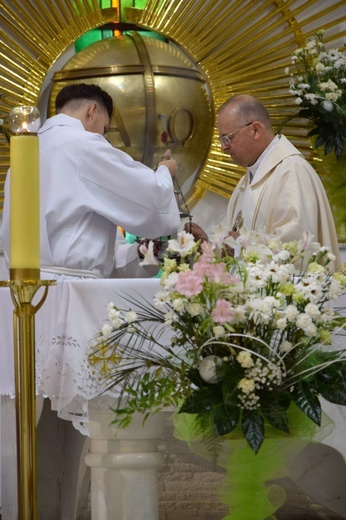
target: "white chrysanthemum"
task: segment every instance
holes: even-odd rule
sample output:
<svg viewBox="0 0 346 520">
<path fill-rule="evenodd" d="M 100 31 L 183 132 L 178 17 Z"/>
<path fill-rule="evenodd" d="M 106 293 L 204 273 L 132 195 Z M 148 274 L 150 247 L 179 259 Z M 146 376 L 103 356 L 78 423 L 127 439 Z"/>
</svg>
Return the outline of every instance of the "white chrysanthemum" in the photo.
<svg viewBox="0 0 346 520">
<path fill-rule="evenodd" d="M 169 291 L 165 290 L 161 290 L 163 291 L 158 291 L 155 295 L 153 301 L 154 299 L 154 304 L 158 309 L 162 309 L 169 300 Z"/>
<path fill-rule="evenodd" d="M 113 329 L 109 324 L 105 324 L 102 328 L 101 330 L 102 334 L 105 338 L 108 338 L 112 332 L 113 330 Z"/>
<path fill-rule="evenodd" d="M 261 263 L 260 265 L 256 265 L 248 269 L 248 276 L 247 285 L 250 289 L 254 290 L 265 287 L 268 279 L 269 274 L 267 270 L 263 269 L 263 265 Z"/>
<path fill-rule="evenodd" d="M 269 322 L 272 317 L 273 311 L 280 306 L 280 300 L 270 296 L 270 297 L 261 298 L 257 298 L 251 299 L 248 303 L 248 307 L 251 309 L 250 316 L 256 324 L 264 324 Z"/>
<path fill-rule="evenodd" d="M 327 324 L 334 320 L 334 314 L 333 310 L 327 307 L 325 307 L 324 306 L 323 311 L 320 316 L 318 322 L 320 323 Z"/>
<path fill-rule="evenodd" d="M 266 266 L 266 271 L 268 274 L 268 280 L 269 276 L 273 282 L 278 283 L 282 283 L 286 282 L 290 279 L 294 269 L 294 266 L 291 264 L 286 264 L 280 265 L 274 262 L 272 262 Z M 283 254 L 281 260 L 288 259 L 290 253 L 287 251 L 282 251 L 279 255 Z M 276 260 L 279 261 L 279 259 Z"/>
<path fill-rule="evenodd" d="M 316 279 L 311 277 L 306 277 L 302 283 L 296 285 L 297 289 L 299 290 L 303 297 L 313 303 L 320 301 L 323 295 L 323 291 L 324 289 L 320 282 Z"/>
</svg>

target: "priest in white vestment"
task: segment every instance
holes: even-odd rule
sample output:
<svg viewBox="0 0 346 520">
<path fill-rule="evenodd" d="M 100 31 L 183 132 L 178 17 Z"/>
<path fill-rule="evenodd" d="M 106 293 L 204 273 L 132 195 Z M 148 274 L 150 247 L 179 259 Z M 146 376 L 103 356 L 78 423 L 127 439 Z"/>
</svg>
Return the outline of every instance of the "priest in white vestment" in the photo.
<svg viewBox="0 0 346 520">
<path fill-rule="evenodd" d="M 229 202 L 225 219 L 230 235 L 236 238 L 241 227 L 264 232 L 273 237 L 285 242 L 302 239 L 304 231 L 312 232 L 315 241 L 326 247 L 336 256 L 335 266 L 339 266 L 339 251 L 335 227 L 329 203 L 321 181 L 312 166 L 284 135 L 274 135 L 269 114 L 264 105 L 250 95 L 238 95 L 231 98 L 221 106 L 218 115 L 219 138 L 222 150 L 231 156 L 234 163 L 247 168 L 247 172 L 240 180 L 233 193 Z M 196 238 L 207 239 L 207 234 L 195 223 L 191 229 Z"/>
</svg>

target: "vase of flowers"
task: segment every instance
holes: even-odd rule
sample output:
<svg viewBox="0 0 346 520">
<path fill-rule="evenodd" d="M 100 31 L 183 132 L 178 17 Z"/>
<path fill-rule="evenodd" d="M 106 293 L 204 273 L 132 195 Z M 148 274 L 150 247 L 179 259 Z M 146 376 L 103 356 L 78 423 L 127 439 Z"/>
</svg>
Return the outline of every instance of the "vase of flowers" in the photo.
<svg viewBox="0 0 346 520">
<path fill-rule="evenodd" d="M 308 134 L 314 148 L 312 161 L 323 182 L 333 213 L 339 242 L 346 242 L 346 204 L 344 194 L 346 186 L 346 160 L 344 150 L 346 142 L 346 57 L 345 52 L 337 49 L 326 50 L 323 40 L 324 31 L 320 31 L 313 34 L 305 47 L 299 48 L 294 51 L 291 59 L 292 65 L 285 70 L 289 77 L 289 92 L 295 97 L 295 102 L 300 108 L 296 114 L 289 117 L 287 121 L 299 116 L 308 119 L 312 127 Z"/>
<path fill-rule="evenodd" d="M 120 397 L 114 420 L 119 426 L 127 427 L 135 410 L 147 415 L 174 405 L 182 416 L 193 417 L 192 429 L 204 439 L 244 439 L 251 453 L 256 454 L 272 434 L 291 436 L 291 406 L 315 428 L 321 425 L 322 413 L 319 397 L 346 406 L 346 352 L 335 345 L 336 333 L 343 334 L 346 318 L 332 309 L 331 302 L 340 296 L 346 286 L 346 276 L 328 270 L 334 258 L 327 248 L 321 247 L 306 233 L 301 240 L 284 244 L 263 234 L 243 230 L 236 241 L 227 236 L 227 230 L 220 225 L 210 239 L 210 243 L 196 244 L 192 236 L 184 232 L 178 234 L 178 239 L 169 241 L 168 252 L 173 253 L 173 258 L 164 258 L 161 282 L 162 290 L 157 293 L 153 302 L 140 302 L 126 298 L 127 310 L 116 308 L 111 302 L 108 307 L 108 319 L 91 354 L 91 358 L 100 358 L 100 353 L 112 358 L 113 364 L 107 375 L 108 388 L 119 387 Z M 230 247 L 238 253 L 236 258 L 229 254 Z"/>
</svg>

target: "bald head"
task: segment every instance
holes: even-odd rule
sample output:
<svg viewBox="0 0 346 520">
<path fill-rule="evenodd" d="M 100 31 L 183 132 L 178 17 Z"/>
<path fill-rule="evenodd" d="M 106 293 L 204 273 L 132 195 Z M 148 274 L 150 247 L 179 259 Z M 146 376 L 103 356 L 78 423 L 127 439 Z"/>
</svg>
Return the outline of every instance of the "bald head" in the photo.
<svg viewBox="0 0 346 520">
<path fill-rule="evenodd" d="M 272 128 L 269 114 L 264 105 L 255 98 L 249 95 L 237 95 L 232 97 L 222 104 L 218 112 L 218 127 L 220 136 L 227 136 L 221 142 L 221 146 L 224 152 L 231 156 L 234 163 L 243 166 L 248 167 L 255 163 L 258 158 L 274 138 L 274 134 Z"/>
<path fill-rule="evenodd" d="M 239 124 L 246 124 L 250 121 L 259 121 L 265 126 L 271 128 L 271 123 L 269 114 L 264 105 L 255 98 L 249 95 L 237 95 L 232 97 L 222 104 L 218 112 L 219 116 L 224 112 L 232 113 L 233 116 L 237 118 Z"/>
</svg>

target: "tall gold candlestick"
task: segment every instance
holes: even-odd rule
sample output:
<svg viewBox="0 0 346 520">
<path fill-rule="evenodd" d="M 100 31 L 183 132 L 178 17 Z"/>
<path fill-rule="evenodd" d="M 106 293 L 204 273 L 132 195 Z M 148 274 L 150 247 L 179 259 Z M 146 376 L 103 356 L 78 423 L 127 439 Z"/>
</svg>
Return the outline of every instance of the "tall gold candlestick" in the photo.
<svg viewBox="0 0 346 520">
<path fill-rule="evenodd" d="M 54 284 L 54 281 L 40 281 L 39 207 L 39 145 L 36 133 L 40 125 L 39 113 L 36 107 L 19 107 L 12 110 L 10 116 L 10 128 L 15 135 L 11 137 L 10 152 L 10 281 L 0 283 L 0 285 L 10 287 L 14 307 L 14 320 L 13 325 L 14 345 L 16 411 L 18 507 L 18 520 L 38 520 L 36 446 L 36 388 L 35 365 L 35 314 L 45 301 L 49 285 Z M 33 304 L 34 296 L 41 287 L 46 288 L 37 306 Z"/>
</svg>

